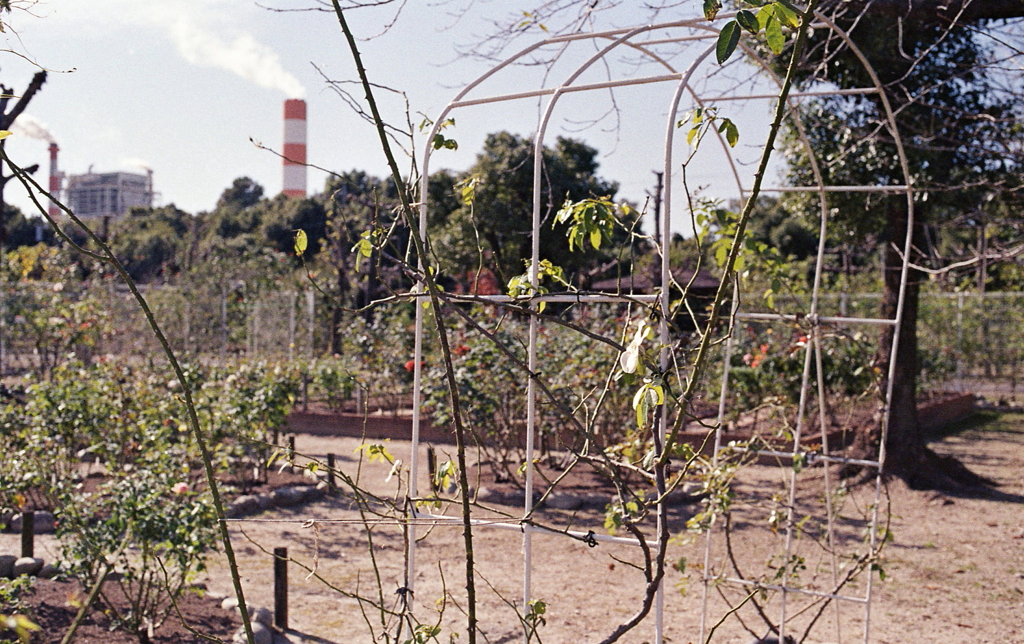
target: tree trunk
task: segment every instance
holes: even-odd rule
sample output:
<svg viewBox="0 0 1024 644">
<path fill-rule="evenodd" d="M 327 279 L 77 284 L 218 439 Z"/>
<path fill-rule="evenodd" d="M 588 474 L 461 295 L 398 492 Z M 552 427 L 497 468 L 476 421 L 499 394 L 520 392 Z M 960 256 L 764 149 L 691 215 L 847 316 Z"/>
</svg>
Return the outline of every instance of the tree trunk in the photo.
<svg viewBox="0 0 1024 644">
<path fill-rule="evenodd" d="M 913 489 L 940 489 L 954 491 L 994 484 L 993 482 L 970 471 L 955 458 L 938 455 L 927 446 L 926 437 L 918 421 L 917 408 L 918 346 L 917 328 L 921 284 L 926 276 L 921 272 L 910 267 L 892 378 L 892 392 L 883 472 L 903 479 Z M 908 222 L 907 203 L 902 199 L 891 199 L 887 205 L 883 258 L 883 292 L 881 316 L 892 319 L 897 315 L 904 246 Z M 884 397 L 888 389 L 889 364 L 896 328 L 888 327 L 882 332 L 875 361 L 882 374 L 880 389 Z M 881 423 L 864 428 L 856 443 L 862 452 L 874 454 L 881 439 Z M 924 248 L 923 204 L 917 204 L 918 212 L 912 241 L 915 248 Z"/>
<path fill-rule="evenodd" d="M 899 338 L 893 374 L 891 408 L 886 449 L 885 471 L 902 476 L 914 467 L 925 447 L 917 416 L 917 324 L 922 273 L 910 268 L 904 303 L 903 315 L 899 328 Z M 881 306 L 881 317 L 891 319 L 896 317 L 898 305 L 902 267 L 902 251 L 906 235 L 908 214 L 906 201 L 892 198 L 887 207 L 886 228 L 883 238 L 883 296 Z M 882 332 L 875 361 L 882 373 L 880 387 L 883 397 L 888 389 L 889 367 L 896 327 L 888 327 Z M 872 442 L 876 444 L 880 437 L 880 426 L 877 435 Z"/>
</svg>

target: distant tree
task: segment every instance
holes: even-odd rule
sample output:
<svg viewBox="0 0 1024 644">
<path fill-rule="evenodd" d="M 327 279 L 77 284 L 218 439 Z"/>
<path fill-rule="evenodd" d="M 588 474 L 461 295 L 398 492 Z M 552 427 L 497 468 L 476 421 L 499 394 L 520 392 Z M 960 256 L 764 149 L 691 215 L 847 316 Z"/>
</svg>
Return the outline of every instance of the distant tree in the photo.
<svg viewBox="0 0 1024 644">
<path fill-rule="evenodd" d="M 235 179 L 230 187 L 224 190 L 217 202 L 217 209 L 240 211 L 255 206 L 264 196 L 264 188 L 259 184 L 248 177 L 240 177 Z"/>
<path fill-rule="evenodd" d="M 262 203 L 259 214 L 261 235 L 266 241 L 267 245 L 277 251 L 294 257 L 294 241 L 296 231 L 300 229 L 306 233 L 308 241 L 308 253 L 313 257 L 319 252 L 325 241 L 327 230 L 326 209 L 322 200 L 310 198 L 298 199 L 280 195 Z"/>
<path fill-rule="evenodd" d="M 193 225 L 192 216 L 172 205 L 156 208 L 133 208 L 126 217 L 116 222 L 112 228 L 110 245 L 135 281 L 148 282 L 158 278 L 168 279 L 184 266 L 189 234 Z"/>
<path fill-rule="evenodd" d="M 53 242 L 54 235 L 49 226 L 40 218 L 29 219 L 15 206 L 8 204 L 3 204 L 3 219 L 2 226 L 6 233 L 6 240 L 2 247 L 4 251 L 14 249 L 23 246 L 31 246 L 41 242 L 49 244 Z"/>
<path fill-rule="evenodd" d="M 748 233 L 752 238 L 778 250 L 781 256 L 797 260 L 802 260 L 816 253 L 818 244 L 818 234 L 806 222 L 799 212 L 789 208 L 779 199 L 763 196 L 758 200 Z"/>
<path fill-rule="evenodd" d="M 475 164 L 458 179 L 475 182 L 473 200 L 431 220 L 432 248 L 441 263 L 442 271 L 457 274 L 476 267 L 482 256 L 485 268 L 492 269 L 502 284 L 524 271 L 524 261 L 530 258 L 532 220 L 533 144 L 530 139 L 506 132 L 498 132 L 488 136 Z M 578 140 L 559 137 L 554 146 L 543 151 L 542 186 L 542 215 L 541 257 L 565 269 L 571 276 L 580 274 L 606 258 L 593 249 L 571 252 L 565 242 L 568 224 L 553 225 L 555 214 L 568 198 L 574 201 L 597 197 L 615 198 L 619 185 L 597 176 L 597 150 Z M 431 195 L 443 214 L 453 203 L 440 188 L 452 182 L 452 175 L 440 174 L 432 180 Z M 612 246 L 628 243 L 628 234 L 620 230 Z"/>
<path fill-rule="evenodd" d="M 332 354 L 341 353 L 343 327 L 346 311 L 356 308 L 364 309 L 363 316 L 369 320 L 374 312 L 368 307 L 375 300 L 386 295 L 389 288 L 397 288 L 402 277 L 395 272 L 394 263 L 375 249 L 368 258 L 353 250 L 364 232 L 375 229 L 390 230 L 394 222 L 394 207 L 398 199 L 393 184 L 358 170 L 329 176 L 324 190 L 324 206 L 326 213 L 324 242 L 316 261 L 331 277 L 325 281 L 325 289 L 331 294 L 329 332 L 330 344 L 329 349 Z M 402 257 L 407 230 L 392 231 L 390 250 L 393 257 Z"/>
</svg>

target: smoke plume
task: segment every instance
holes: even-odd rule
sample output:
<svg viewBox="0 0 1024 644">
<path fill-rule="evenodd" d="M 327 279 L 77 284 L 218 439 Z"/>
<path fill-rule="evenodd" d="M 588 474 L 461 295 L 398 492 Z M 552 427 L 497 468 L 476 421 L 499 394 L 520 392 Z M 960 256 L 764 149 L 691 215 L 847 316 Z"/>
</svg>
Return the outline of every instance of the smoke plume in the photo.
<svg viewBox="0 0 1024 644">
<path fill-rule="evenodd" d="M 302 98 L 305 94 L 304 88 L 296 78 L 284 69 L 277 53 L 248 34 L 241 33 L 228 40 L 196 23 L 186 15 L 178 15 L 169 28 L 169 33 L 180 54 L 191 64 L 217 67 L 231 72 L 264 88 L 280 90 L 290 98 Z"/>
<path fill-rule="evenodd" d="M 279 90 L 289 98 L 304 98 L 305 90 L 296 77 L 286 71 L 277 53 L 268 46 L 258 41 L 245 27 L 239 16 L 253 9 L 252 0 L 192 0 L 172 2 L 129 0 L 60 0 L 61 10 L 64 17 L 80 23 L 96 19 L 100 15 L 117 17 L 120 22 L 155 29 L 167 36 L 184 59 L 190 64 L 223 69 L 265 88 Z"/>
<path fill-rule="evenodd" d="M 132 157 L 122 159 L 120 165 L 126 167 L 138 168 L 144 171 L 151 171 L 152 167 L 148 162 L 143 159 Z"/>
<path fill-rule="evenodd" d="M 11 129 L 13 133 L 31 138 L 42 140 L 51 143 L 56 143 L 55 137 L 43 123 L 36 118 L 29 114 L 23 113 L 14 121 Z"/>
</svg>

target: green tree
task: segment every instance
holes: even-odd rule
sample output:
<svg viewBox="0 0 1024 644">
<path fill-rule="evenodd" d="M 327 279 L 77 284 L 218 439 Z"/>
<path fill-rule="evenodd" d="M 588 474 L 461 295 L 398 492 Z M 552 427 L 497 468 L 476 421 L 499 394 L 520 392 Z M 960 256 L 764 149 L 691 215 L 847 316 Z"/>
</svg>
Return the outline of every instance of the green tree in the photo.
<svg viewBox="0 0 1024 644">
<path fill-rule="evenodd" d="M 231 186 L 224 190 L 213 211 L 201 217 L 204 238 L 217 237 L 228 240 L 258 232 L 261 222 L 261 213 L 256 207 L 260 204 L 264 191 L 261 185 L 247 177 L 241 177 L 234 180 Z"/>
<path fill-rule="evenodd" d="M 3 250 L 8 251 L 23 246 L 31 246 L 39 242 L 52 243 L 54 236 L 52 231 L 46 223 L 40 218 L 28 218 L 15 206 L 8 204 L 3 204 L 3 222 L 2 227 L 6 232 L 6 238 L 3 244 Z"/>
<path fill-rule="evenodd" d="M 1024 4 L 1019 0 L 823 0 L 818 8 L 849 32 L 880 76 L 906 142 L 918 194 L 915 248 L 929 250 L 912 258 L 917 263 L 937 259 L 925 231 L 941 222 L 962 221 L 963 210 L 976 211 L 975 222 L 990 222 L 999 208 L 981 205 L 987 200 L 1005 203 L 1021 192 L 1020 97 L 1007 94 L 1004 90 L 1019 91 L 1019 36 L 985 41 L 997 22 L 1024 18 Z M 893 162 L 891 134 L 879 123 L 880 98 L 832 96 L 821 101 L 811 118 L 812 142 L 826 166 L 826 181 L 842 184 L 904 183 Z M 937 458 L 925 445 L 916 416 L 917 338 L 917 299 L 925 273 L 912 270 L 895 371 L 887 469 L 916 485 L 954 487 L 982 482 L 957 464 Z M 884 248 L 884 315 L 895 315 L 900 259 L 891 243 L 906 236 L 906 205 L 898 198 L 834 196 L 830 205 L 839 209 L 842 225 L 829 244 L 844 250 L 846 261 L 854 250 L 874 243 Z M 591 3 L 584 0 L 536 0 L 523 10 L 508 14 L 507 20 L 495 20 L 493 31 L 468 49 L 473 54 L 490 60 L 519 40 L 598 28 L 599 11 L 615 12 L 617 3 Z M 815 29 L 805 54 L 801 84 L 807 87 L 850 89 L 873 86 L 860 60 L 826 29 Z M 643 18 L 652 21 L 680 18 L 676 3 L 654 3 Z M 876 365 L 887 373 L 893 329 L 883 334 Z M 880 440 L 878 431 L 861 436 L 864 448 Z M 770 56 L 779 70 L 788 58 L 788 48 L 779 56 Z M 838 154 L 841 142 L 853 151 Z M 747 6 L 762 3 L 745 1 L 732 3 Z M 992 237 L 982 229 L 980 239 Z"/>
<path fill-rule="evenodd" d="M 924 19 L 904 20 L 903 16 L 884 14 L 857 23 L 852 16 L 839 18 L 878 75 L 893 106 L 916 190 L 913 264 L 927 266 L 933 258 L 929 227 L 943 227 L 1001 194 L 1019 187 L 1019 161 L 1005 152 L 1020 147 L 1019 112 L 1013 100 L 999 90 L 999 73 L 992 66 L 994 55 L 973 26 Z M 821 163 L 825 183 L 841 185 L 880 185 L 904 183 L 891 133 L 882 124 L 884 114 L 880 96 L 828 96 L 802 114 L 812 146 Z M 917 322 L 920 290 L 928 275 L 912 268 L 906 294 L 892 386 L 891 419 L 888 431 L 886 468 L 915 486 L 952 488 L 984 482 L 955 461 L 937 456 L 927 448 L 916 414 L 918 364 Z M 834 195 L 830 198 L 839 237 L 853 239 L 876 238 L 882 247 L 883 317 L 895 317 L 898 300 L 903 241 L 907 233 L 908 209 L 905 197 L 853 194 Z M 864 67 L 849 48 L 828 52 L 829 65 L 821 64 L 827 48 L 822 34 L 814 36 L 805 65 L 804 86 L 828 83 L 841 89 L 867 87 L 873 84 Z M 876 361 L 886 375 L 895 329 L 883 331 Z M 805 158 L 790 154 L 795 182 L 805 185 L 811 178 Z M 877 428 L 858 437 L 865 450 L 880 440 Z"/>
<path fill-rule="evenodd" d="M 325 289 L 331 294 L 330 311 L 330 353 L 338 354 L 342 353 L 342 331 L 346 310 L 364 309 L 363 316 L 369 322 L 374 313 L 369 307 L 374 300 L 386 295 L 389 288 L 397 288 L 403 277 L 396 271 L 394 262 L 375 249 L 368 252 L 368 256 L 352 250 L 365 239 L 363 235 L 379 235 L 383 237 L 390 231 L 389 254 L 394 258 L 403 257 L 407 231 L 394 229 L 395 218 L 393 211 L 397 199 L 393 184 L 358 170 L 329 176 L 324 193 L 326 216 L 324 245 L 316 261 L 330 276 Z"/>
<path fill-rule="evenodd" d="M 750 227 L 750 234 L 752 238 L 778 250 L 781 256 L 797 260 L 803 260 L 816 253 L 818 244 L 818 233 L 808 225 L 805 217 L 789 208 L 781 200 L 771 197 L 760 197 Z"/>
<path fill-rule="evenodd" d="M 533 144 L 530 139 L 506 132 L 498 132 L 488 136 L 475 164 L 459 179 L 475 182 L 472 200 L 446 212 L 444 206 L 454 205 L 442 188 L 453 181 L 451 174 L 439 174 L 432 178 L 430 196 L 443 207 L 431 222 L 432 249 L 440 261 L 442 272 L 457 274 L 476 268 L 482 258 L 485 267 L 493 270 L 502 284 L 524 271 L 524 261 L 531 257 L 533 163 Z M 543 151 L 542 186 L 542 234 L 540 242 L 540 255 L 575 276 L 594 266 L 604 255 L 587 246 L 581 251 L 570 251 L 565 241 L 569 223 L 553 225 L 555 214 L 567 199 L 575 201 L 598 197 L 614 198 L 619 186 L 598 176 L 597 150 L 578 140 L 559 137 L 554 146 Z M 628 232 L 620 228 L 611 246 L 618 246 L 629 240 Z"/>
<path fill-rule="evenodd" d="M 217 203 L 217 208 L 238 211 L 255 206 L 264 196 L 264 187 L 248 177 L 240 177 L 235 179 L 230 187 L 224 190 Z"/>
<path fill-rule="evenodd" d="M 308 243 L 308 252 L 312 255 L 316 255 L 325 241 L 327 230 L 326 209 L 322 200 L 311 198 L 298 199 L 280 195 L 263 203 L 263 208 L 259 218 L 261 234 L 268 246 L 279 252 L 294 256 L 294 240 L 296 231 L 300 229 L 306 232 Z"/>
<path fill-rule="evenodd" d="M 126 217 L 115 223 L 111 232 L 111 248 L 127 269 L 132 278 L 140 282 L 147 282 L 159 277 L 166 279 L 177 273 L 184 265 L 189 233 L 194 225 L 192 216 L 171 204 L 160 208 L 133 208 Z"/>
</svg>

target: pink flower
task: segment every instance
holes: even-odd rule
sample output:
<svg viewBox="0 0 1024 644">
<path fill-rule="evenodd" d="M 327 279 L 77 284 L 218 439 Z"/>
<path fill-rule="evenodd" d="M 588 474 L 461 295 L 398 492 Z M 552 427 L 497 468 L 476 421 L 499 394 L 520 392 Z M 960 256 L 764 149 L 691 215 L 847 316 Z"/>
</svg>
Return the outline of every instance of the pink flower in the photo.
<svg viewBox="0 0 1024 644">
<path fill-rule="evenodd" d="M 179 482 L 172 487 L 172 491 L 174 494 L 181 495 L 188 493 L 189 489 L 188 483 L 184 482 Z"/>
</svg>

